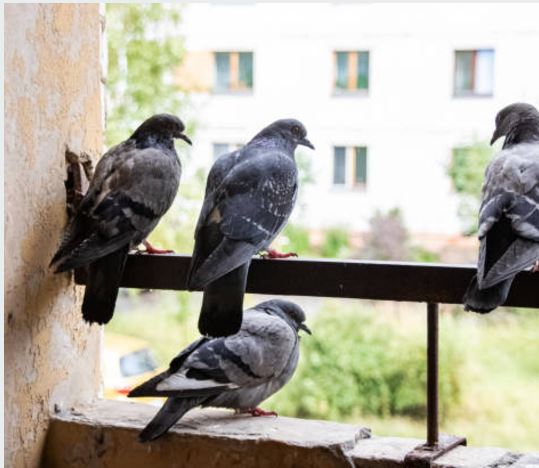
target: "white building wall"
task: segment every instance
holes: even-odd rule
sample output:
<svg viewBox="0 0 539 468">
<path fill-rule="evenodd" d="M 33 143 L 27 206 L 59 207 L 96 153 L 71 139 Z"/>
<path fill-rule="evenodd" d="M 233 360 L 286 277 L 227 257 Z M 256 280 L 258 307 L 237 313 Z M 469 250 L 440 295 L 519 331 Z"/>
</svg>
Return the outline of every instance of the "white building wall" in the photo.
<svg viewBox="0 0 539 468">
<path fill-rule="evenodd" d="M 452 147 L 476 140 L 489 141 L 496 112 L 505 105 L 519 100 L 539 105 L 539 5 L 507 3 L 445 4 L 362 4 L 340 3 L 290 4 L 278 3 L 258 4 L 212 3 L 208 4 L 189 4 L 184 11 L 184 31 L 188 51 L 241 50 L 254 51 L 254 90 L 250 95 L 225 95 L 199 94 L 192 97 L 199 126 L 192 161 L 210 168 L 213 142 L 246 142 L 262 127 L 279 118 L 296 117 L 305 124 L 317 151 L 299 150 L 312 160 L 316 182 L 302 194 L 305 210 L 297 221 L 314 228 L 340 226 L 362 231 L 376 209 L 401 208 L 408 228 L 415 233 L 457 234 L 460 227 L 456 214 L 456 201 L 446 171 Z M 454 50 L 495 48 L 494 97 L 453 97 Z M 367 95 L 333 96 L 334 50 L 370 50 L 370 88 Z M 333 145 L 368 146 L 368 182 L 364 192 L 332 187 Z"/>
</svg>

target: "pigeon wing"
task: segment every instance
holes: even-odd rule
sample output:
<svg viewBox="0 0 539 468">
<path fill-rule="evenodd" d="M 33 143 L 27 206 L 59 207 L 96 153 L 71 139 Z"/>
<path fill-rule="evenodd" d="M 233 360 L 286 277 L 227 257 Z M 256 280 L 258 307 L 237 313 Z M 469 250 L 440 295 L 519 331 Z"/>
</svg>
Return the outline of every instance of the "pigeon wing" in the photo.
<svg viewBox="0 0 539 468">
<path fill-rule="evenodd" d="M 68 229 L 68 235 L 51 263 L 56 265 L 56 272 L 64 271 L 87 264 L 135 240 L 139 243 L 147 236 L 170 206 L 175 196 L 179 184 L 180 172 L 179 161 L 175 161 L 160 151 L 152 148 L 138 149 L 132 144 L 126 142 L 105 155 L 97 166 L 95 175 L 90 188 L 82 201 L 75 219 Z"/>
<path fill-rule="evenodd" d="M 538 259 L 539 231 L 539 144 L 522 144 L 500 152 L 487 168 L 485 183 L 483 189 L 483 200 L 480 212 L 479 223 L 480 252 L 478 266 L 478 282 L 481 289 L 487 288 L 512 276 L 529 266 Z"/>
<path fill-rule="evenodd" d="M 236 164 L 224 178 L 220 186 L 208 195 L 201 217 L 205 215 L 204 221 L 199 221 L 190 284 L 191 288 L 201 288 L 250 260 L 253 255 L 272 241 L 284 226 L 293 208 L 297 194 L 297 170 L 293 161 L 285 154 L 257 154 Z"/>
</svg>

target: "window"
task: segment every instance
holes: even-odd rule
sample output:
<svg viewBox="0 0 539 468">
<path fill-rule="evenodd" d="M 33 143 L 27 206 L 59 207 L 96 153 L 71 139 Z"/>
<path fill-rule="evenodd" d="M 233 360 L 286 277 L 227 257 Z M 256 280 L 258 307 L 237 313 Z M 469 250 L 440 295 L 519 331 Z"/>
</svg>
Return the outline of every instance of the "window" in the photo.
<svg viewBox="0 0 539 468">
<path fill-rule="evenodd" d="M 345 184 L 346 154 L 346 147 L 334 147 L 334 160 L 333 181 L 334 185 L 343 185 Z"/>
<path fill-rule="evenodd" d="M 369 86 L 369 51 L 353 52 L 344 52 L 340 51 L 335 53 L 335 73 L 334 90 L 340 92 L 345 92 L 363 90 L 368 90 Z"/>
<path fill-rule="evenodd" d="M 215 52 L 215 75 L 214 90 L 217 92 L 232 92 L 253 90 L 253 52 Z"/>
<path fill-rule="evenodd" d="M 366 147 L 354 147 L 354 172 L 353 185 L 361 185 L 366 184 L 367 174 L 367 151 Z"/>
<path fill-rule="evenodd" d="M 355 188 L 365 187 L 367 180 L 367 147 L 353 147 L 335 146 L 333 157 L 333 185 L 337 186 Z"/>
<path fill-rule="evenodd" d="M 494 49 L 482 49 L 480 50 L 471 50 L 455 51 L 454 95 L 459 96 L 468 96 L 472 95 L 481 96 L 491 96 L 493 92 L 494 64 Z"/>
<path fill-rule="evenodd" d="M 234 151 L 242 147 L 243 146 L 242 144 L 220 143 L 213 143 L 213 159 L 215 160 L 220 156 L 227 153 Z"/>
</svg>

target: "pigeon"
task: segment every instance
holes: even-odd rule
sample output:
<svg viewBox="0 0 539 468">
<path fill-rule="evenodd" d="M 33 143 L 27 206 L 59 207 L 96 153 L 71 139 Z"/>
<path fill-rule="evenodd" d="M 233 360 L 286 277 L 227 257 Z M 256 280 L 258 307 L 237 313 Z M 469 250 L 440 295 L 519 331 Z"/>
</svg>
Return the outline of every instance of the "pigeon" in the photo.
<svg viewBox="0 0 539 468">
<path fill-rule="evenodd" d="M 270 258 L 281 258 L 296 254 L 281 254 L 268 247 L 286 224 L 296 201 L 298 187 L 297 170 L 294 154 L 297 145 L 315 148 L 306 137 L 307 132 L 302 123 L 293 119 L 282 119 L 271 124 L 258 133 L 248 144 L 236 151 L 220 156 L 213 165 L 208 176 L 205 197 L 195 232 L 195 244 L 187 280 L 188 290 L 204 290 L 203 301 L 198 326 L 201 334 L 215 337 L 236 334 L 241 326 L 244 295 L 248 270 L 253 255 L 266 250 Z"/>
<path fill-rule="evenodd" d="M 203 337 L 192 343 L 172 360 L 167 370 L 137 387 L 129 393 L 128 397 L 159 396 L 168 397 L 161 409 L 139 435 L 140 442 L 146 442 L 160 437 L 188 411 L 198 406 L 228 408 L 258 416 L 278 415 L 258 408 L 260 403 L 279 390 L 290 380 L 296 369 L 299 357 L 299 329 L 311 334 L 305 323 L 305 312 L 293 302 L 277 299 L 261 303 L 246 311 L 240 331 L 232 336 L 215 338 Z"/>
<path fill-rule="evenodd" d="M 174 147 L 173 138 L 180 138 L 190 144 L 190 140 L 183 132 L 185 128 L 181 120 L 174 115 L 158 114 L 144 121 L 127 140 L 111 148 L 99 161 L 87 192 L 81 201 L 73 218 L 67 227 L 61 244 L 50 264 L 56 274 L 88 265 L 87 283 L 82 308 L 83 319 L 90 323 L 105 324 L 112 318 L 120 282 L 129 250 L 144 242 L 149 253 L 167 252 L 153 247 L 145 240 L 171 205 L 177 193 L 181 174 L 181 164 Z"/>
<path fill-rule="evenodd" d="M 496 116 L 496 127 L 491 141 L 492 145 L 499 137 L 506 136 L 502 150 L 496 154 L 486 169 L 485 180 L 482 190 L 482 201 L 480 209 L 478 234 L 480 245 L 477 275 L 472 279 L 463 299 L 465 309 L 481 313 L 487 313 L 505 303 L 513 280 L 518 272 L 532 267 L 534 271 L 539 271 L 539 113 L 535 107 L 524 103 L 515 103 L 504 108 Z"/>
</svg>

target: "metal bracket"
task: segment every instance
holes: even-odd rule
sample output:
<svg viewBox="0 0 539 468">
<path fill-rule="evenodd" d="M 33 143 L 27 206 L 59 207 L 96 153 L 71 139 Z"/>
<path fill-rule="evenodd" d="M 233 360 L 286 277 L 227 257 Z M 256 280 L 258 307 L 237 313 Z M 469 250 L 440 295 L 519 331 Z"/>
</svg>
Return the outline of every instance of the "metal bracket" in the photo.
<svg viewBox="0 0 539 468">
<path fill-rule="evenodd" d="M 405 456 L 404 463 L 404 468 L 430 468 L 435 460 L 460 445 L 466 446 L 467 444 L 466 438 L 457 436 L 447 435 L 440 435 L 439 441 L 436 445 L 430 446 L 426 444 L 417 447 L 410 452 Z"/>
</svg>

